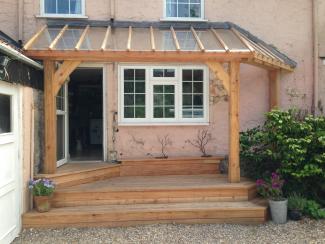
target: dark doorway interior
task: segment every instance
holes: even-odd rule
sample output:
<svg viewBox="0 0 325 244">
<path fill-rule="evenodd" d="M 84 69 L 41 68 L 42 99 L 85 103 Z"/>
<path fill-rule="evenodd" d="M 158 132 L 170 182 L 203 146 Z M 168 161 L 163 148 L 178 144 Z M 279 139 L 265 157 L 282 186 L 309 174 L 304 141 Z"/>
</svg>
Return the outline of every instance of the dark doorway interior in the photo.
<svg viewBox="0 0 325 244">
<path fill-rule="evenodd" d="M 103 74 L 102 69 L 94 68 L 88 68 L 86 69 L 78 69 L 71 74 L 68 88 L 69 94 L 69 145 L 70 159 L 73 161 L 88 161 L 103 160 L 103 84 Z"/>
</svg>

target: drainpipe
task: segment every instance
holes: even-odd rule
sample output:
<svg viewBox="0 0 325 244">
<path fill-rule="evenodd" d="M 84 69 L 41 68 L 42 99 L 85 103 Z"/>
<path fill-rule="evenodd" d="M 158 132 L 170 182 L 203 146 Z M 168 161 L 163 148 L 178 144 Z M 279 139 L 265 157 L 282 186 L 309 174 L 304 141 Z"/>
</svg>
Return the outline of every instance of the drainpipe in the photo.
<svg viewBox="0 0 325 244">
<path fill-rule="evenodd" d="M 317 113 L 318 101 L 319 78 L 319 58 L 318 33 L 318 0 L 312 0 L 312 19 L 313 49 L 313 82 L 312 109 L 312 113 L 315 114 Z"/>
<path fill-rule="evenodd" d="M 116 1 L 114 0 L 110 0 L 110 19 L 115 19 L 116 11 Z"/>
<path fill-rule="evenodd" d="M 24 17 L 24 0 L 17 0 L 18 2 L 18 39 L 19 41 L 23 41 L 24 37 L 23 36 Z"/>
</svg>

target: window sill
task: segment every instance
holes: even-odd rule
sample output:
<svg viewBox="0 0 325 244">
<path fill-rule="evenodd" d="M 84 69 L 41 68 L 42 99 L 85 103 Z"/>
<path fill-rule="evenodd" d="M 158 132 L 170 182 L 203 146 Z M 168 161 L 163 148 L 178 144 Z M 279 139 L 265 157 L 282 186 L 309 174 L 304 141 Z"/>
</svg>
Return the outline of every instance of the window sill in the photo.
<svg viewBox="0 0 325 244">
<path fill-rule="evenodd" d="M 160 122 L 154 123 L 150 122 L 146 123 L 145 122 L 133 123 L 125 122 L 121 122 L 117 124 L 119 125 L 118 126 L 124 127 L 131 126 L 139 126 L 137 127 L 146 126 L 208 126 L 209 124 L 209 122 L 178 122 L 180 123 L 174 122 Z"/>
<path fill-rule="evenodd" d="M 82 15 L 71 15 L 65 14 L 67 15 L 57 14 L 46 14 L 42 15 L 38 15 L 34 16 L 37 18 L 56 19 L 88 19 L 88 16 Z"/>
<path fill-rule="evenodd" d="M 160 21 L 165 22 L 207 22 L 210 20 L 199 18 L 169 18 L 165 17 L 167 18 L 161 18 Z"/>
</svg>

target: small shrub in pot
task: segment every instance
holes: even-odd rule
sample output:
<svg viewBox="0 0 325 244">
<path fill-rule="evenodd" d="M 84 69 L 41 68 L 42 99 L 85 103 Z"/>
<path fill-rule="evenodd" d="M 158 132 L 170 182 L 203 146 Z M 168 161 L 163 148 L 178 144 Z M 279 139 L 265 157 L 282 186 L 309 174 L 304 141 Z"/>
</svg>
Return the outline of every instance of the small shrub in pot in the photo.
<svg viewBox="0 0 325 244">
<path fill-rule="evenodd" d="M 290 219 L 296 221 L 301 220 L 302 216 L 303 216 L 303 212 L 306 206 L 306 202 L 307 200 L 299 194 L 295 193 L 293 193 L 289 195 L 288 200 L 288 215 Z"/>
</svg>

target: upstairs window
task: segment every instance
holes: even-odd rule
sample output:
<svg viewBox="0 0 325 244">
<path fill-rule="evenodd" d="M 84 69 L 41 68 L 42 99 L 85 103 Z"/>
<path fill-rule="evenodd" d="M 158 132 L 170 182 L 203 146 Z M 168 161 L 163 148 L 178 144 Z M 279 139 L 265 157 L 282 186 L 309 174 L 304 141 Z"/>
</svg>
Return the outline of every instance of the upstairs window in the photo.
<svg viewBox="0 0 325 244">
<path fill-rule="evenodd" d="M 82 16 L 85 14 L 84 7 L 84 0 L 41 0 L 42 6 L 43 15 L 48 16 L 74 16 L 74 17 L 78 16 Z"/>
<path fill-rule="evenodd" d="M 164 0 L 166 1 L 165 12 L 165 16 L 166 18 L 177 19 L 202 19 L 203 17 L 203 1 L 205 0 Z"/>
</svg>

